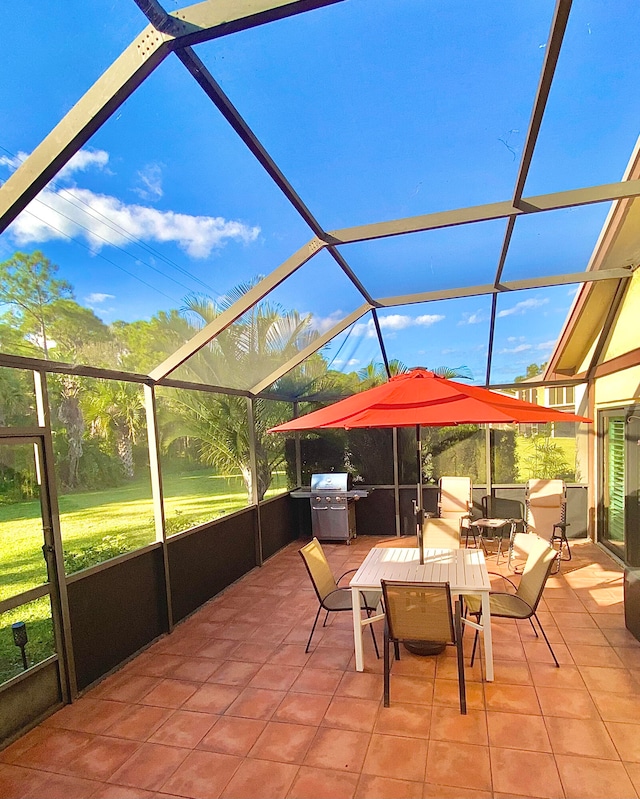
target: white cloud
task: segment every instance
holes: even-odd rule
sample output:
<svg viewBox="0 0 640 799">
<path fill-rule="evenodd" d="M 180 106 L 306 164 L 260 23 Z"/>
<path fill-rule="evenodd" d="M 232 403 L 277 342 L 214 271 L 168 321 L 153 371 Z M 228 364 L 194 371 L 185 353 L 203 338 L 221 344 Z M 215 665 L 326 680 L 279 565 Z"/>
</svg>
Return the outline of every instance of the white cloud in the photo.
<svg viewBox="0 0 640 799">
<path fill-rule="evenodd" d="M 415 324 L 421 326 L 426 326 L 428 327 L 442 320 L 446 317 L 443 315 L 433 314 L 431 315 L 424 315 L 418 316 L 415 320 Z"/>
<path fill-rule="evenodd" d="M 107 166 L 109 159 L 109 154 L 103 150 L 88 150 L 82 149 L 75 154 L 56 176 L 55 180 L 69 178 L 74 172 L 83 172 L 95 167 L 102 171 Z"/>
<path fill-rule="evenodd" d="M 512 307 L 498 312 L 497 317 L 502 318 L 511 315 L 520 315 L 524 314 L 530 310 L 541 307 L 549 302 L 548 298 L 537 299 L 532 298 L 517 303 Z"/>
<path fill-rule="evenodd" d="M 104 302 L 108 299 L 115 299 L 115 295 L 110 294 L 106 293 L 95 292 L 90 294 L 84 298 L 86 303 L 91 306 L 100 304 Z"/>
<path fill-rule="evenodd" d="M 414 318 L 408 315 L 400 314 L 389 314 L 385 316 L 378 315 L 380 329 L 388 331 L 392 334 L 413 326 L 417 326 L 428 327 L 444 319 L 444 315 L 422 315 Z M 377 336 L 373 320 L 370 319 L 368 322 L 355 324 L 352 333 L 354 335 L 370 338 Z"/>
<path fill-rule="evenodd" d="M 514 354 L 527 351 L 532 349 L 532 345 L 528 344 L 521 344 L 511 348 L 505 348 L 500 351 L 500 354 Z"/>
<path fill-rule="evenodd" d="M 310 327 L 318 332 L 323 333 L 329 330 L 340 321 L 344 319 L 345 315 L 343 311 L 338 310 L 325 317 L 320 317 L 316 316 L 312 313 L 302 312 L 301 316 L 305 316 L 310 315 Z"/>
<path fill-rule="evenodd" d="M 401 330 L 411 326 L 414 320 L 410 316 L 399 314 L 392 314 L 384 316 L 379 316 L 379 321 L 381 329 L 396 330 Z"/>
<path fill-rule="evenodd" d="M 136 177 L 139 184 L 132 190 L 142 199 L 148 201 L 152 201 L 160 199 L 163 195 L 162 182 L 162 169 L 161 164 L 149 164 L 137 172 Z"/>
<path fill-rule="evenodd" d="M 347 366 L 357 366 L 360 364 L 360 360 L 355 358 L 352 358 L 347 362 Z"/>
<path fill-rule="evenodd" d="M 488 320 L 488 318 L 482 311 L 477 311 L 472 313 L 464 312 L 463 315 L 463 319 L 457 325 L 462 325 L 469 324 L 469 325 L 482 323 Z"/>
<path fill-rule="evenodd" d="M 257 238 L 261 228 L 248 226 L 240 222 L 219 217 L 195 216 L 168 211 L 161 211 L 141 205 L 129 205 L 112 196 L 96 194 L 88 190 L 74 187 L 61 191 L 45 189 L 12 224 L 9 229 L 18 245 L 22 245 L 62 238 L 84 238 L 95 253 L 105 246 L 125 246 L 132 238 L 163 243 L 174 242 L 192 258 L 204 258 L 231 239 L 249 243 Z"/>
<path fill-rule="evenodd" d="M 189 215 L 170 211 L 162 211 L 142 205 L 125 203 L 115 197 L 95 192 L 72 185 L 65 189 L 50 183 L 12 223 L 8 229 L 18 246 L 58 239 L 84 239 L 95 253 L 107 246 L 125 246 L 134 238 L 149 242 L 174 243 L 193 258 L 207 258 L 214 249 L 222 247 L 230 240 L 246 243 L 255 241 L 261 228 L 221 217 Z M 58 175 L 56 180 L 68 178 L 75 172 L 82 172 L 92 167 L 104 170 L 110 158 L 105 150 L 80 150 Z M 0 164 L 14 171 L 28 155 L 21 152 L 14 157 L 0 156 Z M 154 184 L 153 171 L 137 175 L 147 174 L 147 192 L 160 191 L 159 178 Z"/>
<path fill-rule="evenodd" d="M 552 340 L 544 342 L 537 345 L 535 349 L 550 351 L 554 348 L 556 344 L 556 340 Z"/>
</svg>

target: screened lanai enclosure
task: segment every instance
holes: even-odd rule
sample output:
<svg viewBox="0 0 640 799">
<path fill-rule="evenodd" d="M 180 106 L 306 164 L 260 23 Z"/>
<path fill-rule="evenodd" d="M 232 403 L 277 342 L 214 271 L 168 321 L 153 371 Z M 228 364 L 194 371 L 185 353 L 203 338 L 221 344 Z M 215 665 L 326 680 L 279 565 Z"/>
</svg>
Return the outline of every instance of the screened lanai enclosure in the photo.
<svg viewBox="0 0 640 799">
<path fill-rule="evenodd" d="M 357 535 L 411 535 L 417 482 L 427 510 L 435 510 L 439 476 L 471 476 L 478 515 L 484 498 L 522 502 L 526 479 L 560 477 L 568 484 L 570 537 L 592 536 L 594 433 L 588 424 L 423 427 L 421 463 L 416 463 L 414 430 L 338 430 L 286 435 L 267 432 L 281 423 L 416 367 L 592 417 L 589 377 L 544 372 L 580 285 L 600 285 L 603 328 L 590 344 L 597 354 L 638 260 L 603 264 L 592 257 L 608 219 L 629 213 L 640 189 L 628 166 L 636 148 L 640 62 L 636 56 L 640 8 L 630 0 L 609 7 L 584 0 L 467 3 L 408 0 L 210 0 L 182 7 L 174 0 L 96 0 L 90 4 L 8 3 L 0 92 L 0 736 L 6 741 L 86 690 L 288 543 L 311 535 L 310 503 L 289 496 L 315 473 L 344 472 L 368 495 L 355 507 Z"/>
</svg>

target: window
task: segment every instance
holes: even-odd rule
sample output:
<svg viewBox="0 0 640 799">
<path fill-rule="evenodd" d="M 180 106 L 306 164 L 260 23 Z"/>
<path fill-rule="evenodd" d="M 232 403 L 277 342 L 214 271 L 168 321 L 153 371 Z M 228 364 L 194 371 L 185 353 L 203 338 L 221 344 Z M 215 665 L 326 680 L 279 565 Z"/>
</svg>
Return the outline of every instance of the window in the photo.
<svg viewBox="0 0 640 799">
<path fill-rule="evenodd" d="M 561 386 L 559 387 L 552 387 L 548 389 L 548 404 L 551 406 L 573 406 L 575 401 L 575 390 L 573 386 Z"/>
</svg>

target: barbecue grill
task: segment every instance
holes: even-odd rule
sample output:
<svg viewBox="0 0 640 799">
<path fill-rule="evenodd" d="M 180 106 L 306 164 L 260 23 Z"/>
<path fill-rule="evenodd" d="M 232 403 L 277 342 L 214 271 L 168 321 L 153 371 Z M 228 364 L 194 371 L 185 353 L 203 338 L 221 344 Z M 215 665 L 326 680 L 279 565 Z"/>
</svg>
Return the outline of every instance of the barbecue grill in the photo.
<svg viewBox="0 0 640 799">
<path fill-rule="evenodd" d="M 356 538 L 355 509 L 354 504 L 356 500 L 368 496 L 369 491 L 362 489 L 349 489 L 349 473 L 312 474 L 310 491 L 303 489 L 291 492 L 292 497 L 298 499 L 309 499 L 311 506 L 312 530 L 314 537 L 321 541 L 345 541 L 348 545 L 352 538 Z"/>
</svg>

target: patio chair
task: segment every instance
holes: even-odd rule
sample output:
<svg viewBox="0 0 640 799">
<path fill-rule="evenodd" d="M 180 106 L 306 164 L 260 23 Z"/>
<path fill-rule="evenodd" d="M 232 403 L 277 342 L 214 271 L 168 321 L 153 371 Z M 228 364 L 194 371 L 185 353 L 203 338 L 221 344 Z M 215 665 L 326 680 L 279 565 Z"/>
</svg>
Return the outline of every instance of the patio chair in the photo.
<svg viewBox="0 0 640 799">
<path fill-rule="evenodd" d="M 559 570 L 561 561 L 571 560 L 572 554 L 566 535 L 566 485 L 561 479 L 532 479 L 527 482 L 525 493 L 525 531 L 547 539 L 557 552 L 557 558 L 554 568 L 554 573 Z M 509 549 L 509 564 L 515 555 L 520 554 L 526 556 L 529 550 L 527 538 L 518 536 L 519 548 L 514 537 Z"/>
<path fill-rule="evenodd" d="M 323 626 L 325 626 L 330 612 L 353 611 L 352 596 L 351 588 L 341 587 L 337 584 L 348 574 L 358 570 L 352 569 L 344 573 L 336 580 L 322 548 L 318 540 L 314 537 L 311 542 L 307 544 L 299 550 L 318 599 L 319 605 L 305 651 L 308 652 L 321 610 L 325 610 L 326 614 Z M 360 608 L 365 611 L 368 617 L 378 608 L 382 594 L 380 590 L 374 591 L 360 591 Z M 372 625 L 368 625 L 372 636 L 376 655 L 379 659 L 379 651 Z"/>
<path fill-rule="evenodd" d="M 518 500 L 493 496 L 490 503 L 489 498 L 486 494 L 481 500 L 482 517 L 478 519 L 472 519 L 470 523 L 472 529 L 476 530 L 480 539 L 480 545 L 487 557 L 490 553 L 486 544 L 491 541 L 495 546 L 496 564 L 500 563 L 500 558 L 503 554 L 503 546 L 507 540 L 507 548 L 511 547 L 514 534 L 525 527 L 524 517 L 525 515 L 523 503 Z"/>
<path fill-rule="evenodd" d="M 455 615 L 452 609 L 450 586 L 448 582 L 426 583 L 381 580 L 385 611 L 384 646 L 384 707 L 390 707 L 390 674 L 391 670 L 390 643 L 394 644 L 395 659 L 399 659 L 400 655 L 399 643 L 429 642 L 455 645 L 457 649 L 460 706 L 461 714 L 466 714 L 466 696 L 461 618 L 461 604 L 458 599 L 455 604 Z"/>
<path fill-rule="evenodd" d="M 465 530 L 465 546 L 467 545 L 470 534 L 476 543 L 475 535 L 470 526 L 471 511 L 473 507 L 472 498 L 472 481 L 469 477 L 444 476 L 439 479 L 438 512 L 438 517 L 444 519 L 454 519 L 459 522 L 461 536 Z"/>
<path fill-rule="evenodd" d="M 518 587 L 509 578 L 498 574 L 514 588 L 515 593 L 505 592 L 490 592 L 489 598 L 491 616 L 514 619 L 528 619 L 536 636 L 539 637 L 533 622 L 534 617 L 538 625 L 555 663 L 559 667 L 557 659 L 536 612 L 548 578 L 557 556 L 556 552 L 548 542 L 534 534 L 517 534 L 529 538 L 529 552 Z M 481 599 L 475 595 L 464 595 L 465 609 L 479 621 L 481 616 Z M 470 664 L 473 665 L 478 641 L 478 631 L 476 631 Z"/>
</svg>

